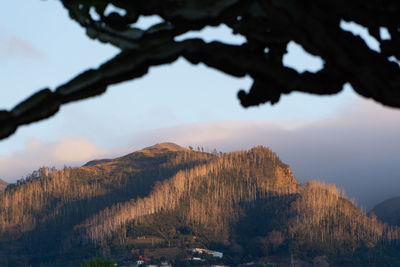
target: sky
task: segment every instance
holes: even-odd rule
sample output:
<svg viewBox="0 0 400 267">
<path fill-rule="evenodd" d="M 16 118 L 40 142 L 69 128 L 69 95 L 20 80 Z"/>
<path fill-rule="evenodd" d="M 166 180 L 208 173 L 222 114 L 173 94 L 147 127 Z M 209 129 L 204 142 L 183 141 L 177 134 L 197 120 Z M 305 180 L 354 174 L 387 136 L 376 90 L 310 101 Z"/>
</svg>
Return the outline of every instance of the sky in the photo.
<svg viewBox="0 0 400 267">
<path fill-rule="evenodd" d="M 164 141 L 171 141 L 183 146 L 202 146 L 227 152 L 238 149 L 247 149 L 255 145 L 266 145 L 278 154 L 282 160 L 290 165 L 296 178 L 303 182 L 312 179 L 319 179 L 339 185 L 362 206 L 370 207 L 380 201 L 397 195 L 400 187 L 400 146 L 397 140 L 400 132 L 400 111 L 385 107 L 355 94 L 347 84 L 342 93 L 332 96 L 318 96 L 296 93 L 283 96 L 278 104 L 272 106 L 268 104 L 245 109 L 241 107 L 236 96 L 238 89 L 247 89 L 252 85 L 249 77 L 240 79 L 231 77 L 202 65 L 192 65 L 182 58 L 172 64 L 151 68 L 148 74 L 142 78 L 110 87 L 102 96 L 66 105 L 52 118 L 26 126 L 20 127 L 14 135 L 0 142 L 0 178 L 11 183 L 41 166 L 79 166 L 92 159 L 115 157 Z M 58 1 L 7 1 L 0 13 L 0 109 L 9 109 L 39 89 L 47 87 L 53 89 L 86 69 L 96 67 L 119 52 L 113 47 L 89 39 L 82 28 L 69 19 L 67 12 Z M 323 64 L 322 59 L 306 54 L 296 43 L 290 42 L 284 64 L 295 67 L 299 71 L 317 71 Z M 243 43 L 243 37 L 232 35 L 227 27 L 221 26 L 217 28 L 207 28 L 199 34 L 205 41 L 220 40 L 232 43 Z M 367 44 L 379 52 L 379 44 L 361 28 L 353 23 L 342 22 L 342 28 L 363 36 Z M 141 18 L 137 26 L 144 28 L 157 21 L 157 17 Z M 184 39 L 200 33 L 191 33 L 178 38 Z"/>
</svg>

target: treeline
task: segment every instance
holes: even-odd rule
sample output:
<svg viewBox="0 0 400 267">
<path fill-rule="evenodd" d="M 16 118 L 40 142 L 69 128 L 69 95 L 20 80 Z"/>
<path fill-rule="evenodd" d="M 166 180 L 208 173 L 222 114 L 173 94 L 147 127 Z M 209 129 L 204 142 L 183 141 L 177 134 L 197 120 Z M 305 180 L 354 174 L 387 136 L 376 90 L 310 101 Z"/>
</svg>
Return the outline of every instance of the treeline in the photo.
<svg viewBox="0 0 400 267">
<path fill-rule="evenodd" d="M 282 250 L 286 253 L 293 252 L 300 257 L 323 255 L 329 255 L 333 261 L 349 257 L 363 257 L 372 253 L 370 249 L 380 248 L 377 258 L 382 258 L 383 251 L 399 246 L 400 232 L 398 228 L 388 226 L 380 222 L 374 217 L 368 217 L 346 198 L 343 192 L 335 186 L 312 180 L 301 187 L 291 173 L 287 165 L 283 164 L 275 154 L 265 147 L 257 147 L 248 151 L 242 151 L 221 155 L 208 163 L 194 168 L 180 171 L 170 179 L 156 184 L 152 191 L 147 197 L 117 204 L 99 213 L 85 221 L 79 229 L 86 233 L 86 240 L 102 246 L 108 244 L 113 240 L 121 244 L 136 236 L 131 236 L 130 230 L 136 226 L 145 225 L 155 220 L 145 220 L 149 216 L 165 213 L 174 216 L 194 233 L 199 236 L 212 233 L 219 242 L 226 244 L 236 236 L 241 235 L 240 231 L 234 234 L 237 222 L 246 217 L 249 209 L 259 210 L 258 218 L 281 222 L 281 226 L 269 222 L 261 223 L 257 222 L 257 226 L 265 227 L 269 232 L 259 228 L 251 238 L 240 236 L 243 247 L 248 250 L 248 256 L 253 253 L 252 241 L 257 247 L 266 246 L 258 255 L 267 256 Z M 251 227 L 252 222 L 247 222 L 246 227 Z M 264 208 L 267 215 L 262 215 Z M 364 248 L 367 252 L 360 253 Z M 159 224 L 164 224 L 160 219 Z"/>
<path fill-rule="evenodd" d="M 58 171 L 52 170 L 50 173 L 49 169 L 44 167 L 35 172 L 26 179 L 20 181 L 14 186 L 8 186 L 6 190 L 0 194 L 0 234 L 9 231 L 25 232 L 33 229 L 37 223 L 45 219 L 49 216 L 54 216 L 62 205 L 82 199 L 88 199 L 100 194 L 105 194 L 106 192 L 96 181 L 95 177 L 91 173 L 77 169 L 67 168 Z M 78 178 L 84 176 L 86 181 L 78 181 Z M 87 183 L 90 179 L 94 183 Z"/>
<path fill-rule="evenodd" d="M 191 168 L 214 159 L 215 155 L 186 150 L 182 151 L 165 151 L 161 153 L 154 151 L 146 151 L 136 152 L 120 158 L 91 166 L 86 166 L 78 168 L 65 168 L 61 170 L 43 167 L 8 187 L 6 191 L 0 193 L 0 254 L 18 253 L 21 262 L 28 251 L 37 258 L 48 259 L 59 259 L 62 253 L 79 247 L 82 238 L 73 230 L 75 226 L 80 224 L 86 219 L 96 213 L 116 203 L 122 203 L 133 198 L 142 198 L 149 194 L 156 182 L 169 178 L 182 169 Z M 7 265 L 11 264 L 0 259 L 0 265 Z"/>
<path fill-rule="evenodd" d="M 5 191 L 0 194 L 0 233 L 8 231 L 13 227 L 17 227 L 19 231 L 23 232 L 35 227 L 36 222 L 56 214 L 65 205 L 85 199 L 91 199 L 108 194 L 113 191 L 120 190 L 117 195 L 121 196 L 121 192 L 128 197 L 134 197 L 138 191 L 139 186 L 146 194 L 146 189 L 152 186 L 154 182 L 168 178 L 182 168 L 188 168 L 205 163 L 215 156 L 196 152 L 188 151 L 181 152 L 165 153 L 157 158 L 146 154 L 146 150 L 142 153 L 133 153 L 114 161 L 94 166 L 87 166 L 80 168 L 71 168 L 65 167 L 61 171 L 54 168 L 43 167 L 13 184 L 8 185 Z M 111 203 L 119 199 L 110 199 Z M 132 191 L 133 186 L 136 190 Z"/>
<path fill-rule="evenodd" d="M 210 162 L 193 168 L 180 171 L 170 179 L 156 184 L 149 196 L 139 199 L 133 199 L 123 204 L 119 203 L 102 211 L 94 217 L 88 219 L 80 228 L 86 228 L 86 233 L 88 240 L 98 243 L 107 243 L 109 238 L 114 237 L 117 230 L 126 233 L 127 226 L 133 222 L 140 222 L 144 216 L 166 211 L 177 210 L 174 214 L 179 216 L 188 224 L 199 224 L 220 236 L 228 237 L 230 226 L 238 217 L 241 209 L 239 204 L 253 202 L 258 199 L 264 199 L 270 196 L 286 196 L 298 192 L 299 185 L 292 175 L 288 166 L 282 163 L 274 153 L 265 147 L 257 147 L 247 151 L 242 151 L 221 155 Z M 124 238 L 119 241 L 123 242 Z"/>
<path fill-rule="evenodd" d="M 390 227 L 363 213 L 335 186 L 313 181 L 300 185 L 293 176 L 288 165 L 282 163 L 278 156 L 266 147 L 259 146 L 248 150 L 229 153 L 205 153 L 187 149 L 173 150 L 152 148 L 133 153 L 117 159 L 91 162 L 80 168 L 65 168 L 59 171 L 52 168 L 41 168 L 0 193 L 0 255 L 16 255 L 16 262 L 9 262 L 10 257 L 0 257 L 0 265 L 17 266 L 40 265 L 46 261 L 49 266 L 56 262 L 66 263 L 72 257 L 76 259 L 95 256 L 99 251 L 113 257 L 117 253 L 125 256 L 138 249 L 134 244 L 145 235 L 157 236 L 163 240 L 159 245 L 178 246 L 190 246 L 195 243 L 220 249 L 235 263 L 252 260 L 274 254 L 293 252 L 296 257 L 307 257 L 327 254 L 334 263 L 339 259 L 357 260 L 361 265 L 379 262 L 380 266 L 393 262 L 396 256 L 386 259 L 386 251 L 397 251 L 399 247 L 400 232 L 398 228 Z"/>
<path fill-rule="evenodd" d="M 295 216 L 289 223 L 289 233 L 295 247 L 294 249 L 300 253 L 313 253 L 317 255 L 323 253 L 342 255 L 354 254 L 360 247 L 370 248 L 375 247 L 379 244 L 389 245 L 397 245 L 400 240 L 400 232 L 398 227 L 392 227 L 378 221 L 375 216 L 369 217 L 355 207 L 354 203 L 345 198 L 344 193 L 333 184 L 328 185 L 319 181 L 312 181 L 306 183 L 302 188 L 296 201 L 292 204 L 291 208 Z"/>
</svg>

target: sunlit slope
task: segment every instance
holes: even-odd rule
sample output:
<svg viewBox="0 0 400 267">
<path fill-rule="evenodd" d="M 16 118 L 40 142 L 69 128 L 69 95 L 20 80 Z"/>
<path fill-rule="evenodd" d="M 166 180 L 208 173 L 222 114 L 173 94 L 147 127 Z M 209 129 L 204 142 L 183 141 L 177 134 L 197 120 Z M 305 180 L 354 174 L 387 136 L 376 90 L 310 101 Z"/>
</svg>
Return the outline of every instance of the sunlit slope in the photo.
<svg viewBox="0 0 400 267">
<path fill-rule="evenodd" d="M 223 251 L 226 260 L 232 264 L 248 261 L 260 261 L 270 256 L 289 257 L 291 253 L 304 260 L 311 257 L 323 256 L 336 265 L 362 265 L 397 264 L 395 251 L 398 245 L 399 231 L 365 215 L 334 186 L 315 181 L 300 185 L 290 170 L 270 149 L 260 146 L 247 150 L 224 153 L 209 153 L 190 150 L 171 143 L 161 143 L 119 158 L 94 160 L 79 168 L 65 168 L 61 170 L 42 168 L 0 193 L 0 265 L 9 266 L 75 266 L 83 260 L 95 256 L 112 257 L 122 261 L 130 259 L 150 246 L 156 254 L 168 249 L 175 251 L 167 257 L 184 257 L 189 247 L 209 247 Z M 145 241 L 146 236 L 152 236 L 150 244 Z"/>
<path fill-rule="evenodd" d="M 235 222 L 242 213 L 243 206 L 256 201 L 278 196 L 291 196 L 297 193 L 300 185 L 294 178 L 288 166 L 282 163 L 276 155 L 268 149 L 263 147 L 257 147 L 247 151 L 242 151 L 221 155 L 206 163 L 187 169 L 183 169 L 169 179 L 157 184 L 147 197 L 116 204 L 112 207 L 92 217 L 82 225 L 86 230 L 87 237 L 92 241 L 97 242 L 112 237 L 116 230 L 126 232 L 126 227 L 132 222 L 141 222 L 145 216 L 163 212 L 169 213 L 189 225 L 200 225 L 221 238 L 229 240 L 229 231 L 231 224 Z"/>
</svg>

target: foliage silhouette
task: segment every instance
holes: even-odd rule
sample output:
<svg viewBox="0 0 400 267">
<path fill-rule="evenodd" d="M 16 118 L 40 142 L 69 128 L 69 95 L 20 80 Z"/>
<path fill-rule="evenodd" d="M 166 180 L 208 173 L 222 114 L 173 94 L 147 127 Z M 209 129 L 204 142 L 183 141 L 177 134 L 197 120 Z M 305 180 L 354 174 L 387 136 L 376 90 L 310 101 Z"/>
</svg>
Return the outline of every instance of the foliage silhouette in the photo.
<svg viewBox="0 0 400 267">
<path fill-rule="evenodd" d="M 113 45 L 121 50 L 119 54 L 103 64 L 99 68 L 86 70 L 68 82 L 52 90 L 47 88 L 39 91 L 9 111 L 5 110 L 0 111 L 0 138 L 4 138 L 15 132 L 18 126 L 40 120 L 54 115 L 63 104 L 103 94 L 110 85 L 144 76 L 150 67 L 170 63 L 181 57 L 194 64 L 201 63 L 236 77 L 250 76 L 254 81 L 249 91 L 239 90 L 238 97 L 244 107 L 269 102 L 273 104 L 279 101 L 281 95 L 296 91 L 322 95 L 335 94 L 341 91 L 345 83 L 350 83 L 357 93 L 391 107 L 400 107 L 400 67 L 393 61 L 400 60 L 400 21 L 398 17 L 400 10 L 400 2 L 396 0 L 355 0 L 351 1 L 337 0 L 318 1 L 272 0 L 139 0 L 135 1 L 109 0 L 60 0 L 69 13 L 70 17 L 85 28 L 88 37 Z M 289 67 L 283 65 L 282 60 L 290 40 L 298 43 L 309 53 L 324 59 L 324 67 L 316 73 L 306 72 L 300 73 Z M 217 26 L 223 24 L 247 38 L 243 45 L 233 45 L 220 42 L 207 43 L 200 39 L 188 39 L 177 42 L 176 37 L 188 32 L 199 30 L 207 26 Z M 339 26 L 342 21 L 352 21 L 367 28 L 369 33 L 380 43 L 380 52 L 372 51 L 360 37 L 344 30 Z M 134 27 L 139 16 L 157 15 L 162 18 L 162 22 L 144 30 Z M 386 28 L 391 37 L 382 39 L 380 33 L 381 27 Z M 110 4 L 114 11 L 108 12 Z"/>
</svg>

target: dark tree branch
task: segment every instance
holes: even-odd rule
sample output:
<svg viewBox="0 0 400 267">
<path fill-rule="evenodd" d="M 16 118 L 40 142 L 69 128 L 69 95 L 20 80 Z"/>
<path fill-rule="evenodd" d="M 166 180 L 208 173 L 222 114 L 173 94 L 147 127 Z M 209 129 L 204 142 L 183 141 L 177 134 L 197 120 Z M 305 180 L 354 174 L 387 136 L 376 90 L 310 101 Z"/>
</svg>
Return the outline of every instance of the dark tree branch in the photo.
<svg viewBox="0 0 400 267">
<path fill-rule="evenodd" d="M 136 78 L 145 75 L 150 67 L 170 63 L 182 56 L 193 64 L 202 63 L 236 77 L 251 76 L 254 82 L 249 91 L 239 90 L 238 97 L 244 107 L 269 102 L 273 104 L 279 101 L 281 95 L 296 91 L 322 95 L 339 93 L 347 81 L 361 95 L 392 107 L 400 107 L 400 67 L 388 58 L 400 60 L 400 2 L 396 0 L 328 0 L 324 1 L 266 0 L 139 0 L 132 1 L 120 0 L 60 0 L 68 11 L 71 18 L 85 28 L 89 37 L 115 46 L 121 49 L 121 53 L 95 70 L 87 70 L 70 81 L 52 91 L 48 89 L 41 90 L 9 111 L 0 111 L 0 139 L 7 137 L 20 126 L 49 117 L 56 113 L 62 104 L 87 98 L 104 93 L 109 85 Z M 216 26 L 224 23 L 234 31 L 246 37 L 247 41 L 241 45 L 231 45 L 218 42 L 206 43 L 199 39 L 190 39 L 179 42 L 175 41 L 176 37 L 189 31 L 200 30 L 206 26 Z M 306 72 L 301 74 L 291 68 L 282 65 L 282 61 L 287 45 L 290 41 L 294 41 L 302 46 L 308 52 L 325 60 L 323 69 L 315 73 Z M 366 27 L 371 35 L 375 37 L 380 44 L 380 53 L 370 49 L 361 38 L 341 29 L 339 23 L 344 20 L 352 21 Z M 143 15 L 159 15 L 164 21 L 145 30 L 135 28 L 133 24 Z M 116 12 L 109 14 L 104 13 L 109 3 L 125 11 L 125 15 L 121 15 Z M 380 27 L 386 27 L 391 35 L 390 40 L 382 40 L 380 36 Z M 89 15 L 92 8 L 98 13 L 100 20 L 96 21 Z"/>
</svg>

